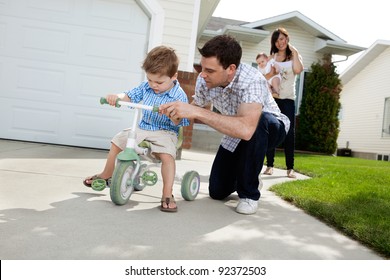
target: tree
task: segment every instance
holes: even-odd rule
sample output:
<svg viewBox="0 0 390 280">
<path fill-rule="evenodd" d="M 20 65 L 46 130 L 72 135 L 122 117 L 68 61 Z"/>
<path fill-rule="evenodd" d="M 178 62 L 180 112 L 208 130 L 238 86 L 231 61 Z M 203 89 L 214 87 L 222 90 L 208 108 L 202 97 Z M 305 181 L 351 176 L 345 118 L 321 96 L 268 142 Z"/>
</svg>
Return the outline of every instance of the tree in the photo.
<svg viewBox="0 0 390 280">
<path fill-rule="evenodd" d="M 339 131 L 339 123 L 338 116 L 340 108 L 340 104 L 339 99 L 342 86 L 338 75 L 335 71 L 336 67 L 331 61 L 331 55 L 324 55 L 322 65 L 320 62 L 311 64 L 311 70 L 306 77 L 304 91 L 300 108 L 299 123 L 298 123 L 296 136 L 297 140 L 297 148 L 303 150 L 331 154 L 335 152 L 337 147 L 337 139 Z"/>
</svg>

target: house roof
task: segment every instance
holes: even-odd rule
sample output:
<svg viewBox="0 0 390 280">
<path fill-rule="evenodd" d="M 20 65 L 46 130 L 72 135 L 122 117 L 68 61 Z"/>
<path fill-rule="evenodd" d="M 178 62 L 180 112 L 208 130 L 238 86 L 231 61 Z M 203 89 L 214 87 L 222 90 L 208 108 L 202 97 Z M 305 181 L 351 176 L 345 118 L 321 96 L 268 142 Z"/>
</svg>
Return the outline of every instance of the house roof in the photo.
<svg viewBox="0 0 390 280">
<path fill-rule="evenodd" d="M 214 12 L 220 1 L 221 0 L 209 0 L 205 1 L 201 1 L 199 12 L 198 21 L 198 28 L 197 37 L 200 38 L 205 29 L 209 22 Z"/>
<path fill-rule="evenodd" d="M 315 47 L 315 51 L 319 53 L 328 53 L 340 55 L 345 56 L 349 56 L 357 53 L 366 49 L 366 48 L 348 44 L 342 39 L 315 22 L 301 13 L 297 11 L 293 11 L 291 12 L 261 20 L 250 23 L 245 24 L 242 26 L 258 29 L 262 29 L 267 26 L 278 24 L 287 21 L 292 21 L 296 25 L 315 37 L 316 37 Z"/>
<path fill-rule="evenodd" d="M 223 29 L 225 26 L 230 25 L 239 26 L 244 24 L 248 24 L 250 22 L 244 21 L 231 19 L 218 17 L 212 17 L 209 21 L 206 27 L 208 31 L 209 30 L 212 30 L 217 31 Z"/>
<path fill-rule="evenodd" d="M 297 11 L 293 11 L 288 13 L 253 22 L 249 22 L 237 21 L 228 19 L 211 17 L 209 22 L 203 32 L 202 36 L 211 37 L 222 34 L 227 34 L 234 35 L 239 40 L 259 43 L 270 35 L 270 31 L 265 30 L 267 26 L 279 24 L 283 22 L 290 21 L 304 30 L 316 38 L 315 45 L 315 51 L 319 53 L 328 53 L 345 56 L 349 56 L 365 50 L 366 48 L 348 44 L 342 39 Z"/>
<path fill-rule="evenodd" d="M 267 26 L 278 24 L 288 21 L 292 21 L 295 24 L 315 37 L 317 37 L 326 40 L 331 40 L 345 43 L 345 41 L 315 22 L 296 10 L 291 12 L 272 17 L 245 24 L 244 26 L 257 29 L 262 29 Z"/>
<path fill-rule="evenodd" d="M 341 73 L 340 78 L 342 82 L 344 85 L 347 83 L 357 75 L 364 68 L 375 59 L 388 48 L 390 47 L 390 41 L 386 40 L 378 40 L 371 46 L 358 58 L 346 69 Z"/>
<path fill-rule="evenodd" d="M 218 35 L 225 34 L 234 36 L 237 40 L 241 41 L 245 41 L 249 42 L 258 43 L 265 39 L 270 34 L 269 31 L 259 30 L 243 26 L 243 25 L 248 23 L 248 22 L 230 19 L 218 17 L 211 17 L 205 29 L 202 34 L 203 37 L 214 37 Z"/>
</svg>

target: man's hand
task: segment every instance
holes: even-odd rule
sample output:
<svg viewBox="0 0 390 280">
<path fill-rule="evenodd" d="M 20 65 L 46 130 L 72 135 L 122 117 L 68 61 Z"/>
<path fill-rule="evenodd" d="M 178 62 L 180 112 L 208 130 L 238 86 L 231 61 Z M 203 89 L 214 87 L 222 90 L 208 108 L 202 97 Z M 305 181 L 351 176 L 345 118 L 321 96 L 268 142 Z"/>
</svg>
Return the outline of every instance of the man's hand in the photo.
<svg viewBox="0 0 390 280">
<path fill-rule="evenodd" d="M 244 103 L 240 105 L 237 114 L 233 116 L 222 115 L 200 107 L 179 101 L 175 101 L 177 102 L 167 103 L 159 106 L 159 112 L 167 116 L 172 120 L 176 118 L 181 118 L 196 119 L 224 134 L 229 136 L 246 140 L 250 139 L 256 129 L 257 125 L 262 109 L 262 105 L 257 103 Z"/>
<path fill-rule="evenodd" d="M 190 105 L 190 104 L 179 101 L 175 101 L 175 102 L 166 103 L 159 106 L 159 113 L 165 115 L 172 120 L 178 120 L 183 118 L 194 119 L 195 117 L 194 111 L 195 111 L 196 106 Z"/>
</svg>

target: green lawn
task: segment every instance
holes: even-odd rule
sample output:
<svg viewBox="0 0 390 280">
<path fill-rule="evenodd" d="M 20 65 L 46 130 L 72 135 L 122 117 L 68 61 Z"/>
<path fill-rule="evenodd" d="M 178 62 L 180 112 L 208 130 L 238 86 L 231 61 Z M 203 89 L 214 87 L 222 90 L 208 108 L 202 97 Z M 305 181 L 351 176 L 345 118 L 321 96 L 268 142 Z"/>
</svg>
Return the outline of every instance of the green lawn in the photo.
<svg viewBox="0 0 390 280">
<path fill-rule="evenodd" d="M 347 235 L 359 241 L 385 257 L 390 259 L 390 162 L 367 160 L 355 158 L 301 154 L 295 153 L 295 171 L 313 177 L 308 180 L 297 180 L 273 186 L 271 190 L 281 197 Z M 283 153 L 278 152 L 275 161 L 275 167 L 285 168 Z"/>
</svg>

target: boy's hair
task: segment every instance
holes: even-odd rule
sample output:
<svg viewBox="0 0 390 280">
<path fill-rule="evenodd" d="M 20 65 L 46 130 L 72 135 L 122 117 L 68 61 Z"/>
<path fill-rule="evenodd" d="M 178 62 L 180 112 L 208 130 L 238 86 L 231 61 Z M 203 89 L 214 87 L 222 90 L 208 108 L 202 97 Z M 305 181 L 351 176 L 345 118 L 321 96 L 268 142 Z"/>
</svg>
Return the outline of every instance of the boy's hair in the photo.
<svg viewBox="0 0 390 280">
<path fill-rule="evenodd" d="M 225 70 L 232 64 L 239 66 L 242 54 L 242 49 L 239 43 L 232 37 L 228 35 L 219 35 L 206 42 L 203 48 L 198 48 L 201 55 L 206 58 L 212 57 L 216 57 L 219 61 Z"/>
<path fill-rule="evenodd" d="M 259 57 L 263 57 L 267 59 L 268 59 L 268 55 L 267 55 L 263 52 L 259 53 L 256 57 L 256 61 Z"/>
<path fill-rule="evenodd" d="M 142 69 L 147 73 L 165 75 L 169 76 L 171 78 L 177 73 L 179 64 L 179 60 L 176 54 L 174 49 L 166 46 L 157 46 L 150 51 L 143 62 Z"/>
</svg>

